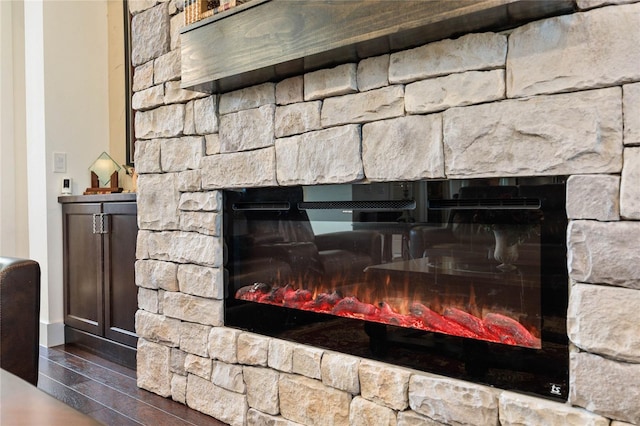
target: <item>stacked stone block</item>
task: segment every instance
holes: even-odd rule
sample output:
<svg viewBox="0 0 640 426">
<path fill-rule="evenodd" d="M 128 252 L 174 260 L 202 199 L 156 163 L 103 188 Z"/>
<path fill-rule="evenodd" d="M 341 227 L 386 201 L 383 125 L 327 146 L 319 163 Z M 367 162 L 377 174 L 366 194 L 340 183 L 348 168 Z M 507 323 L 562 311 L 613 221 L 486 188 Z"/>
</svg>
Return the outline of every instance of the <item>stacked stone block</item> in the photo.
<svg viewBox="0 0 640 426">
<path fill-rule="evenodd" d="M 640 3 L 628 0 L 578 0 L 579 12 L 531 23 L 508 32 L 473 34 L 214 96 L 180 89 L 180 31 L 183 5 L 180 1 L 131 0 L 129 4 L 132 14 L 135 125 L 139 223 L 136 272 L 138 292 L 138 385 L 233 425 L 386 424 L 390 425 L 527 424 L 610 425 L 640 424 L 640 310 L 640 268 L 636 259 L 640 230 Z M 224 285 L 220 190 L 227 188 L 423 179 L 568 175 L 567 190 L 569 284 L 568 335 L 572 344 L 569 401 L 565 404 L 410 370 L 224 327 L 223 310 Z"/>
</svg>

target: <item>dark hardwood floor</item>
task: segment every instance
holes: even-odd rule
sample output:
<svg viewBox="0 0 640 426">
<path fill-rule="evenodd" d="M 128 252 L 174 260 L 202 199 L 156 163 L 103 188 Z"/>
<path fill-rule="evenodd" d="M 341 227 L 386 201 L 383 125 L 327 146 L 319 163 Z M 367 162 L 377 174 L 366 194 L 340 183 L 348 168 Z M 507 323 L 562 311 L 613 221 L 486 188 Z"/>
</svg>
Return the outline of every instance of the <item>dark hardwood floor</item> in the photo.
<svg viewBox="0 0 640 426">
<path fill-rule="evenodd" d="M 121 426 L 132 425 L 169 425 L 173 426 L 190 425 L 223 425 L 225 424 L 174 401 L 141 389 L 136 386 L 136 376 L 134 370 L 113 363 L 73 345 L 62 345 L 51 348 L 40 347 L 39 372 L 38 388 L 104 424 Z"/>
</svg>

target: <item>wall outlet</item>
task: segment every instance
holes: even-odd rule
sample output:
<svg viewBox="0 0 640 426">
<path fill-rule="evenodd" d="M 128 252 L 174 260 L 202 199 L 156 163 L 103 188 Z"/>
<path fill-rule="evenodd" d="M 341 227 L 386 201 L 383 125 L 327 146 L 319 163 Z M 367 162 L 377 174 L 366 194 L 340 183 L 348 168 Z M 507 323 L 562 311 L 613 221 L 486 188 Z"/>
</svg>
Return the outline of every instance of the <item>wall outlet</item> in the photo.
<svg viewBox="0 0 640 426">
<path fill-rule="evenodd" d="M 66 173 L 67 168 L 66 163 L 66 153 L 53 152 L 53 172 L 56 173 Z"/>
</svg>

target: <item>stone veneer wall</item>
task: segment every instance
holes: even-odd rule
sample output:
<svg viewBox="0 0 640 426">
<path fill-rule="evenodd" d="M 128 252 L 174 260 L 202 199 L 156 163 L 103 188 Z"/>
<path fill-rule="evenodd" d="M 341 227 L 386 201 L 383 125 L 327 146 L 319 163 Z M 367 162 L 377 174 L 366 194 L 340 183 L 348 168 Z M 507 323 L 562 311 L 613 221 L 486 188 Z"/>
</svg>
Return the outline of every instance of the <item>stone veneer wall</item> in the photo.
<svg viewBox="0 0 640 426">
<path fill-rule="evenodd" d="M 182 2 L 130 1 L 133 17 L 133 42 L 136 167 L 139 177 L 139 232 L 136 270 L 139 310 L 135 319 L 138 335 L 138 385 L 234 425 L 350 424 L 355 425 L 491 425 L 542 424 L 605 425 L 640 424 L 640 183 L 640 3 L 578 0 L 579 13 L 531 23 L 508 32 L 473 34 L 220 95 L 211 96 L 180 89 L 180 28 L 183 24 Z M 565 404 L 393 366 L 224 327 L 220 189 L 233 187 L 417 179 L 505 176 L 569 175 L 567 200 L 570 289 L 568 327 L 571 344 L 569 401 Z"/>
</svg>

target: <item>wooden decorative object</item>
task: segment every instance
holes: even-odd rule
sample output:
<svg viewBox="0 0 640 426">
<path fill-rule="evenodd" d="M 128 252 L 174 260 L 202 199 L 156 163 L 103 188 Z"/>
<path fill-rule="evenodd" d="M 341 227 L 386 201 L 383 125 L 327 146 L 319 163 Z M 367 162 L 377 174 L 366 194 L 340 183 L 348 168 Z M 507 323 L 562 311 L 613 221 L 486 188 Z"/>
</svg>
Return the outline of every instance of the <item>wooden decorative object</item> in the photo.
<svg viewBox="0 0 640 426">
<path fill-rule="evenodd" d="M 121 167 L 104 151 L 94 162 L 89 169 L 91 176 L 91 187 L 87 188 L 84 193 L 85 195 L 90 194 L 118 193 L 124 190 L 118 186 L 118 174 Z"/>
<path fill-rule="evenodd" d="M 118 171 L 113 172 L 111 176 L 110 183 L 110 187 L 99 187 L 99 179 L 95 172 L 91 171 L 91 186 L 85 190 L 84 195 L 93 194 L 119 193 L 123 192 L 123 188 L 118 187 Z"/>
<path fill-rule="evenodd" d="M 185 0 L 185 25 L 188 25 L 230 9 L 247 2 L 251 0 Z"/>
</svg>

